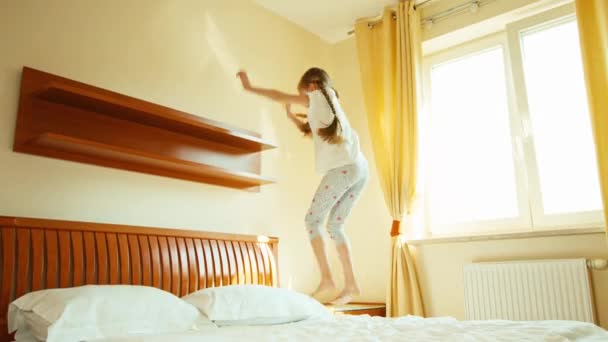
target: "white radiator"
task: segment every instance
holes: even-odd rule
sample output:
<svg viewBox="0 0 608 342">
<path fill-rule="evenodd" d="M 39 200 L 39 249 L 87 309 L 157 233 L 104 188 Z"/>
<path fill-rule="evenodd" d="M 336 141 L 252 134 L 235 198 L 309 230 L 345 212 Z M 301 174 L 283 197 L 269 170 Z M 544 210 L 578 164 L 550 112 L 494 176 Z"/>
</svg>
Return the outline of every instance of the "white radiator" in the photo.
<svg viewBox="0 0 608 342">
<path fill-rule="evenodd" d="M 467 264 L 464 268 L 465 306 L 466 318 L 470 320 L 505 319 L 510 320 L 574 320 L 595 323 L 593 299 L 589 272 L 585 259 L 566 259 L 562 260 L 542 260 Z"/>
</svg>

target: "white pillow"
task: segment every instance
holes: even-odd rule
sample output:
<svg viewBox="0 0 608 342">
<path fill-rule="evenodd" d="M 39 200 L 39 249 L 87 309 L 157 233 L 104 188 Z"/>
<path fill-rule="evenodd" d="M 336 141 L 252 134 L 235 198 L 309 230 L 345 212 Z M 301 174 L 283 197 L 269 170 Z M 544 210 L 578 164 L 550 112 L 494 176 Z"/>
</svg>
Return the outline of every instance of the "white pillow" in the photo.
<svg viewBox="0 0 608 342">
<path fill-rule="evenodd" d="M 20 321 L 15 334 L 15 342 L 43 342 L 46 336 L 46 332 L 48 328 L 49 323 L 43 319 L 39 316 L 32 312 L 21 311 L 20 314 L 22 318 Z"/>
<path fill-rule="evenodd" d="M 327 318 L 332 317 L 331 312 L 316 300 L 306 295 L 286 289 L 257 285 L 234 285 L 200 290 L 182 298 L 187 302 L 195 306 L 217 325 L 262 325 L 279 324 L 298 321 L 310 318 Z"/>
<path fill-rule="evenodd" d="M 112 337 L 143 333 L 148 334 L 185 331 L 194 328 L 201 323 L 202 316 L 196 308 L 168 292 L 148 286 L 110 285 L 90 285 L 80 287 L 42 290 L 26 294 L 9 305 L 9 333 L 27 326 L 36 339 L 51 342 L 67 342 L 98 338 Z"/>
</svg>

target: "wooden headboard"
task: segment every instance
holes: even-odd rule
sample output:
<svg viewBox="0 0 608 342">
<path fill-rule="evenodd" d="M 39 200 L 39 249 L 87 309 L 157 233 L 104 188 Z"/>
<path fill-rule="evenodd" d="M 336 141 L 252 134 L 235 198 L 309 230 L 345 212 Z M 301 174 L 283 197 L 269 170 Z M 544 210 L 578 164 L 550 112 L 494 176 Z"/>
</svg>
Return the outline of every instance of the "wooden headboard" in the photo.
<svg viewBox="0 0 608 342">
<path fill-rule="evenodd" d="M 278 286 L 277 257 L 278 238 L 269 237 L 144 227 L 26 218 L 0 217 L 0 342 L 8 341 L 7 330 L 7 306 L 15 299 L 26 293 L 42 289 L 78 286 L 88 284 L 127 284 L 152 286 L 183 296 L 199 289 L 234 284 L 262 284 L 272 286 Z"/>
</svg>

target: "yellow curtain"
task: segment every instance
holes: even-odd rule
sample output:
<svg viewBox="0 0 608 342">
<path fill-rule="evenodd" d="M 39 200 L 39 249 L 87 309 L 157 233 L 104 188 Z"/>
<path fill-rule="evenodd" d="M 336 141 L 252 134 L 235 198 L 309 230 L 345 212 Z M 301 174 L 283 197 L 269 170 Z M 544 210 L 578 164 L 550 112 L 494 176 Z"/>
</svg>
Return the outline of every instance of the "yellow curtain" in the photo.
<svg viewBox="0 0 608 342">
<path fill-rule="evenodd" d="M 589 105 L 592 119 L 599 170 L 600 181 L 602 189 L 605 217 L 608 218 L 608 0 L 576 0 L 576 9 L 587 89 Z"/>
<path fill-rule="evenodd" d="M 420 21 L 412 0 L 398 2 L 397 10 L 385 9 L 381 21 L 373 23 L 365 20 L 358 21 L 355 26 L 355 30 L 364 96 L 377 171 L 384 194 L 386 203 L 393 218 L 392 237 L 391 274 L 387 298 L 387 316 L 399 316 L 408 314 L 425 316 L 415 266 L 408 246 L 401 233 L 402 219 L 408 219 L 416 195 L 417 161 L 417 110 L 419 102 L 420 82 Z"/>
</svg>

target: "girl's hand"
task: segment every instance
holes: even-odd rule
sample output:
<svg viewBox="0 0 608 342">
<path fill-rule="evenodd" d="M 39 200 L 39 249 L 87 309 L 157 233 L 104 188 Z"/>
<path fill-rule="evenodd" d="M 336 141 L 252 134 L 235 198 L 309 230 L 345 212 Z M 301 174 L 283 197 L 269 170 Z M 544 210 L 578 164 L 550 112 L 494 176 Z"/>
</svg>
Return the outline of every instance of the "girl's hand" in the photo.
<svg viewBox="0 0 608 342">
<path fill-rule="evenodd" d="M 296 95 L 286 93 L 273 89 L 264 88 L 258 87 L 253 87 L 250 82 L 246 71 L 240 70 L 236 75 L 240 80 L 244 89 L 249 92 L 269 99 L 283 104 L 291 103 L 295 104 L 299 104 L 305 106 L 309 106 L 309 100 L 307 96 L 302 94 Z"/>
<path fill-rule="evenodd" d="M 291 111 L 291 104 L 288 103 L 286 104 L 285 105 L 286 114 L 290 117 L 294 116 L 293 115 L 293 113 Z"/>
<path fill-rule="evenodd" d="M 289 118 L 293 120 L 298 120 L 298 122 L 301 121 L 297 118 L 301 117 L 301 114 L 297 114 L 292 112 L 291 109 L 291 105 L 286 103 L 285 108 L 288 119 Z"/>
<path fill-rule="evenodd" d="M 307 119 L 307 115 L 306 114 L 294 113 L 291 110 L 291 106 L 290 104 L 286 104 L 285 107 L 286 113 L 289 118 L 296 119 L 302 119 L 306 120 Z"/>
<path fill-rule="evenodd" d="M 285 108 L 287 116 L 299 130 L 307 136 L 310 136 L 311 132 L 310 125 L 306 122 L 304 122 L 299 118 L 302 117 L 306 118 L 306 115 L 293 113 L 291 110 L 291 106 L 288 102 L 286 105 L 285 103 Z"/>
<path fill-rule="evenodd" d="M 247 74 L 245 71 L 239 71 L 237 74 L 237 76 L 240 80 L 244 89 L 246 90 L 250 90 L 252 88 Z"/>
</svg>

